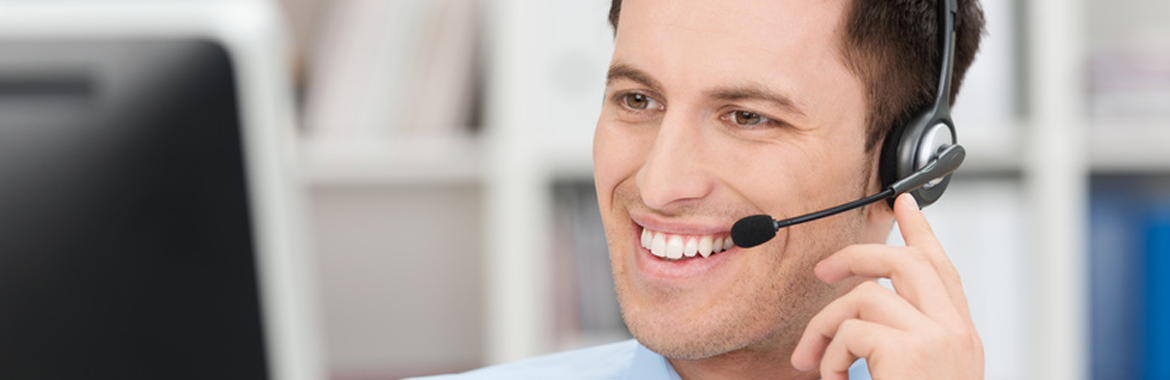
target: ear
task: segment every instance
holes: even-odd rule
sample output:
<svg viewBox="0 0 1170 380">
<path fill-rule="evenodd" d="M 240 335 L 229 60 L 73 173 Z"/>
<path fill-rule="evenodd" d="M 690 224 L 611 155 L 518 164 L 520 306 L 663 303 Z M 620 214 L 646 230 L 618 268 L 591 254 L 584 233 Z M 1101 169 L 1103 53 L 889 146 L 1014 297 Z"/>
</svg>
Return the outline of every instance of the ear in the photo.
<svg viewBox="0 0 1170 380">
<path fill-rule="evenodd" d="M 889 206 L 887 202 L 876 202 L 867 206 L 866 215 L 868 224 L 874 225 L 889 224 L 894 221 L 894 215 L 893 211 Z"/>
<path fill-rule="evenodd" d="M 880 201 L 866 206 L 864 213 L 866 216 L 866 230 L 863 238 L 869 243 L 878 243 L 883 244 L 887 241 L 895 219 L 893 211 L 888 202 Z M 878 173 L 883 141 L 870 153 L 871 164 L 867 188 L 870 195 L 881 191 L 881 180 Z"/>
<path fill-rule="evenodd" d="M 865 243 L 885 244 L 887 241 L 892 230 L 895 219 L 893 211 L 889 206 L 887 202 L 881 201 L 866 206 L 866 224 L 863 237 Z"/>
</svg>

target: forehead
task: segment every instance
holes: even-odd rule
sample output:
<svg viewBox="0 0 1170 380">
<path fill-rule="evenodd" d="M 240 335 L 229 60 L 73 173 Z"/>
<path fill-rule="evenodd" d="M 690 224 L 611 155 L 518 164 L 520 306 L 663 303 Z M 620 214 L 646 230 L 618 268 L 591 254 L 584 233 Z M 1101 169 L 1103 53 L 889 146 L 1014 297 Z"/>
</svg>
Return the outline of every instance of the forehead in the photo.
<svg viewBox="0 0 1170 380">
<path fill-rule="evenodd" d="M 841 54 L 840 27 L 846 0 L 625 0 L 622 6 L 616 41 L 614 60 L 645 71 L 664 83 L 667 91 L 681 91 L 746 80 L 764 83 L 795 95 L 798 99 L 816 103 L 817 98 L 834 98 L 833 89 L 861 89 L 860 84 L 844 66 Z"/>
<path fill-rule="evenodd" d="M 747 43 L 769 42 L 779 48 L 804 46 L 804 44 L 825 42 L 826 37 L 836 38 L 838 30 L 847 0 L 689 0 L 625 0 L 622 5 L 620 18 L 622 27 L 629 25 L 635 28 L 644 27 L 675 28 L 715 38 L 719 37 L 732 38 Z"/>
</svg>

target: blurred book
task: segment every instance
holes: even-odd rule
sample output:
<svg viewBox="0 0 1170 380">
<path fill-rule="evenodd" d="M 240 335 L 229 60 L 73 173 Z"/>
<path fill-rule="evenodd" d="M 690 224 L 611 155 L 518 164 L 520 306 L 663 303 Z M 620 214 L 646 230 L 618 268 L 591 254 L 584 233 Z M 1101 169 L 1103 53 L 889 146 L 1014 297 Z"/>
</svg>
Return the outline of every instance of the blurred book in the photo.
<svg viewBox="0 0 1170 380">
<path fill-rule="evenodd" d="M 1170 357 L 1170 313 L 1170 279 L 1165 275 L 1170 269 L 1170 178 L 1100 177 L 1093 179 L 1090 200 L 1090 276 L 1091 378 L 1097 380 L 1130 379 L 1170 379 L 1170 369 L 1163 364 L 1164 359 Z"/>
<path fill-rule="evenodd" d="M 1166 17 L 1170 9 L 1170 2 L 1162 0 L 1089 0 L 1086 21 L 1088 34 L 1084 37 L 1087 44 L 1087 82 L 1089 115 L 1094 119 L 1113 121 L 1146 121 L 1151 120 L 1170 121 L 1170 37 L 1170 22 Z"/>
<path fill-rule="evenodd" d="M 1170 120 L 1170 43 L 1163 46 L 1137 44 L 1129 47 L 1100 48 L 1093 52 L 1089 60 L 1089 93 L 1090 113 L 1092 118 L 1100 120 L 1128 120 L 1139 119 Z M 1169 28 L 1162 36 L 1170 36 Z"/>
<path fill-rule="evenodd" d="M 1131 122 L 1146 122 L 1150 119 L 1170 121 L 1170 22 L 1166 17 L 1170 12 L 1170 1 L 1160 0 L 1088 0 L 1085 21 L 1088 33 L 1082 37 L 1087 44 L 1086 82 L 1088 93 L 1087 103 L 1089 116 L 1097 120 L 1107 120 L 1109 125 Z"/>
<path fill-rule="evenodd" d="M 421 70 L 417 70 L 410 87 L 404 125 L 409 129 L 408 134 L 413 137 L 451 137 L 467 131 L 473 118 L 476 76 L 479 65 L 480 0 L 443 0 L 433 1 L 432 18 L 423 37 L 428 38 L 421 47 L 418 57 Z"/>
<path fill-rule="evenodd" d="M 340 0 L 328 3 L 326 16 L 309 64 L 305 102 L 305 121 L 308 134 L 318 138 L 359 140 L 373 138 L 446 137 L 467 131 L 473 110 L 480 29 L 481 9 L 479 0 Z"/>
<path fill-rule="evenodd" d="M 554 256 L 554 296 L 555 336 L 557 348 L 568 349 L 595 345 L 631 338 L 622 318 L 615 293 L 606 237 L 600 215 L 593 183 L 588 181 L 560 182 L 554 186 L 555 213 Z"/>
<path fill-rule="evenodd" d="M 1166 275 L 1170 272 L 1170 196 L 1163 192 L 1151 209 L 1151 216 L 1146 220 L 1145 253 L 1146 287 L 1146 353 L 1145 374 L 1147 379 L 1170 379 L 1170 367 L 1165 365 L 1165 360 L 1170 359 L 1170 276 Z"/>
<path fill-rule="evenodd" d="M 1139 312 L 1141 283 L 1140 242 L 1134 233 L 1139 223 L 1134 217 L 1138 212 L 1139 202 L 1135 202 L 1129 182 L 1123 181 L 1098 179 L 1092 183 L 1089 212 L 1089 246 L 1090 314 L 1091 380 L 1108 380 L 1137 379 L 1139 359 L 1136 355 L 1140 350 L 1140 319 Z"/>
</svg>

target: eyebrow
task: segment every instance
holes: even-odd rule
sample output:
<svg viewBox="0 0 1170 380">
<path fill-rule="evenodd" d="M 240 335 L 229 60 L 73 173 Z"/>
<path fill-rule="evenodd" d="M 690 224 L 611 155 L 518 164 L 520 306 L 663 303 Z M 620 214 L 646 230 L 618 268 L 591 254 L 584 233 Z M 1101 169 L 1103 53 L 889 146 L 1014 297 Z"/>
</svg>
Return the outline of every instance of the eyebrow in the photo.
<svg viewBox="0 0 1170 380">
<path fill-rule="evenodd" d="M 803 117 L 807 116 L 798 103 L 784 94 L 770 89 L 762 84 L 753 82 L 718 88 L 708 91 L 704 95 L 710 99 L 726 101 L 739 101 L 750 100 L 767 102 L 787 112 Z M 616 62 L 610 66 L 607 76 L 607 87 L 617 80 L 629 80 L 637 83 L 656 93 L 663 93 L 663 88 L 662 84 L 646 72 L 626 63 Z"/>
<path fill-rule="evenodd" d="M 633 81 L 642 85 L 654 92 L 661 93 L 663 88 L 660 82 L 656 80 L 647 73 L 628 64 L 619 62 L 611 65 L 608 71 L 606 85 L 609 86 L 615 81 L 621 79 Z"/>
<path fill-rule="evenodd" d="M 773 91 L 760 83 L 750 83 L 715 89 L 707 92 L 706 97 L 713 99 L 727 101 L 737 101 L 750 100 L 761 101 L 771 103 L 781 109 L 788 112 L 803 117 L 807 116 L 796 101 L 780 92 Z"/>
</svg>

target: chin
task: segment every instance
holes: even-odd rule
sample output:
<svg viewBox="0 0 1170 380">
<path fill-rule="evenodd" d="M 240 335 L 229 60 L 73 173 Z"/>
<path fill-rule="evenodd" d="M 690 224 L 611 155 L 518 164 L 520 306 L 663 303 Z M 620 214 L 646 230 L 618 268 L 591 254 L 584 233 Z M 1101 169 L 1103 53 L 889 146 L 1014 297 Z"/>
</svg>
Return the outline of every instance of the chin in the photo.
<svg viewBox="0 0 1170 380">
<path fill-rule="evenodd" d="M 749 348 L 773 345 L 772 338 L 778 331 L 786 329 L 787 324 L 783 319 L 777 320 L 775 310 L 762 313 L 749 307 L 741 310 L 728 310 L 730 305 L 717 305 L 705 308 L 684 302 L 673 302 L 669 300 L 655 303 L 643 302 L 625 286 L 618 284 L 617 291 L 624 319 L 632 335 L 643 345 L 652 351 L 671 359 L 686 360 L 695 360 L 711 358 Z"/>
</svg>

